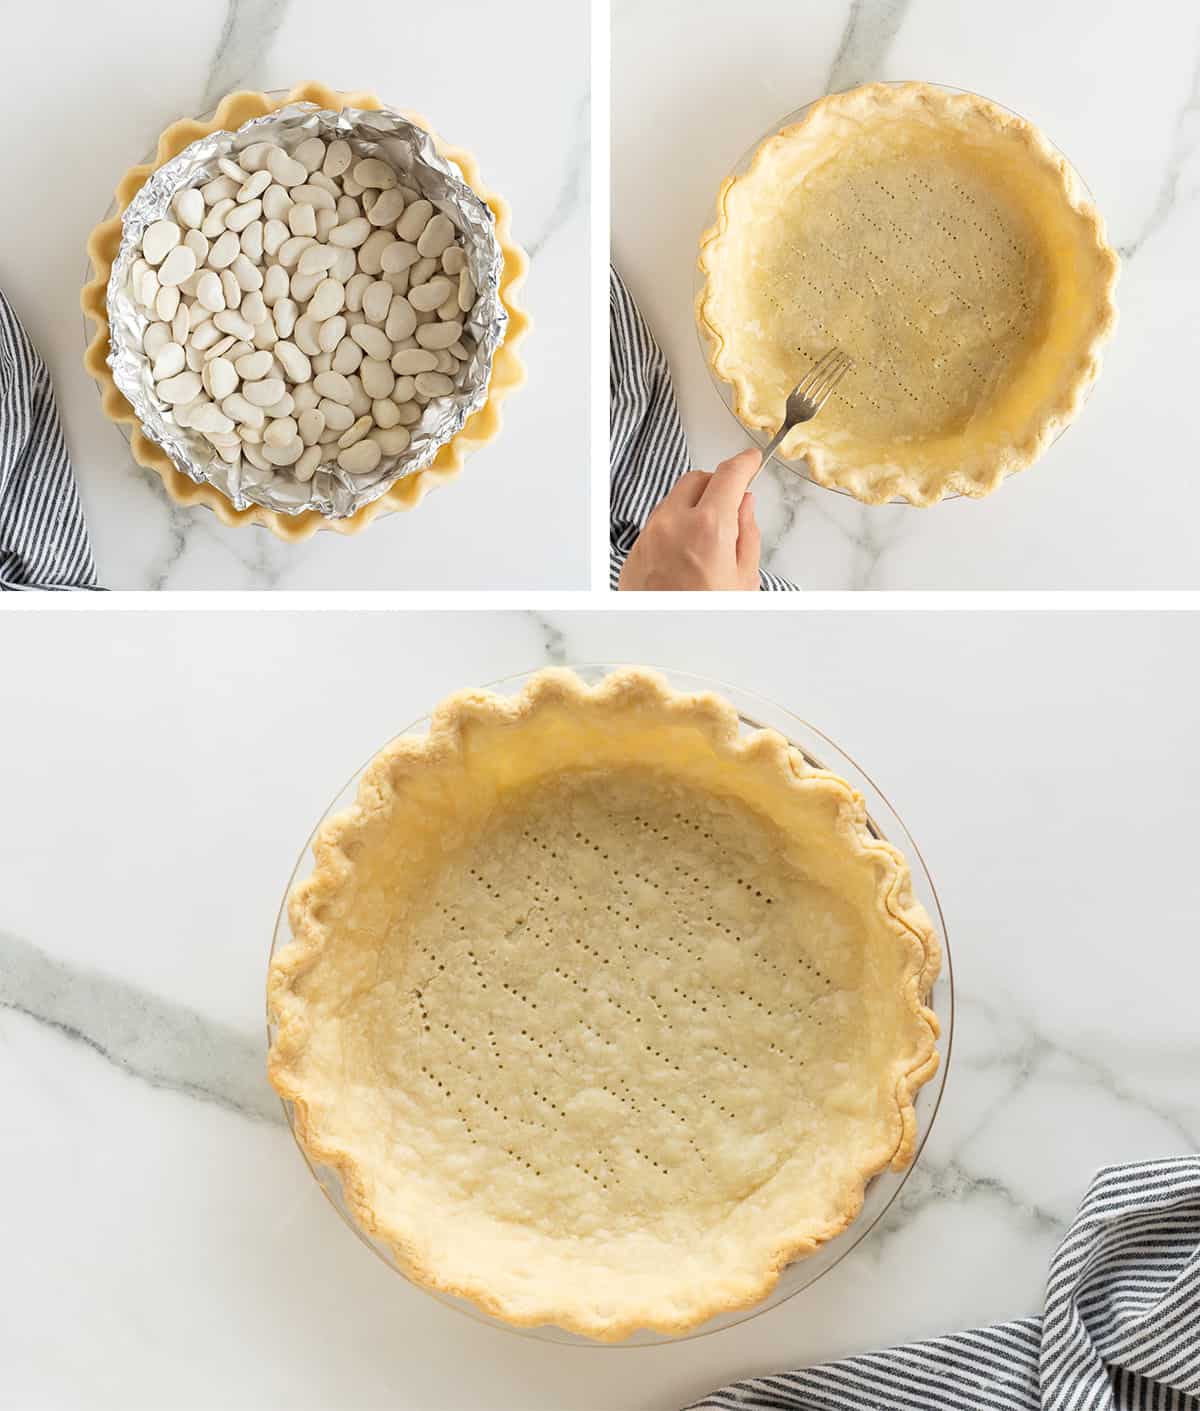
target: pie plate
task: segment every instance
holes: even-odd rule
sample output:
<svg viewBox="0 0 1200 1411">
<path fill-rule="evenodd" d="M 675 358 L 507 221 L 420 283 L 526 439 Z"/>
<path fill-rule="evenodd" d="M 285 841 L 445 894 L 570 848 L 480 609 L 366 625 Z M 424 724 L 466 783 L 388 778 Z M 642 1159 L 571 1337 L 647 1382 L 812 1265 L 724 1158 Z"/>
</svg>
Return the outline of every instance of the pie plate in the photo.
<svg viewBox="0 0 1200 1411">
<path fill-rule="evenodd" d="M 400 474 L 384 492 L 345 515 L 326 514 L 311 507 L 288 513 L 254 501 L 239 510 L 217 484 L 194 480 L 182 471 L 165 448 L 146 434 L 129 402 L 118 388 L 108 361 L 110 346 L 108 286 L 122 242 L 124 214 L 155 171 L 197 141 L 214 133 L 240 133 L 249 123 L 301 102 L 321 111 L 377 110 L 385 107 L 372 92 L 343 93 L 309 81 L 286 91 L 230 93 L 216 108 L 198 118 L 178 120 L 162 133 L 154 152 L 122 177 L 106 215 L 87 241 L 89 258 L 80 302 L 84 311 L 85 367 L 98 384 L 102 413 L 118 426 L 139 465 L 158 473 L 171 500 L 186 506 L 203 505 L 230 527 L 249 525 L 267 529 L 285 542 L 300 543 L 322 530 L 352 536 L 380 517 L 416 507 L 429 491 L 460 476 L 467 456 L 500 434 L 502 401 L 525 382 L 525 370 L 517 349 L 531 322 L 515 299 L 528 267 L 527 255 L 512 241 L 508 204 L 484 185 L 472 154 L 441 141 L 424 118 L 412 113 L 399 114 L 427 134 L 438 154 L 491 211 L 502 258 L 499 295 L 507 316 L 507 331 L 493 358 L 485 401 L 437 451 L 430 463 Z"/>
<path fill-rule="evenodd" d="M 646 1346 L 702 1336 L 745 1321 L 791 1298 L 826 1273 L 860 1243 L 891 1207 L 920 1156 L 939 1106 L 952 1045 L 954 1012 L 953 977 L 944 921 L 934 885 L 913 838 L 880 790 L 856 763 L 830 739 L 786 708 L 732 686 L 682 673 L 659 672 L 671 689 L 687 693 L 716 693 L 737 711 L 739 738 L 766 728 L 780 733 L 811 767 L 830 770 L 857 790 L 865 804 L 868 833 L 899 848 L 908 860 L 915 899 L 924 907 L 944 960 L 928 1000 L 941 1025 L 938 1071 L 915 1092 L 913 1160 L 904 1171 L 889 1166 L 868 1182 L 861 1210 L 844 1231 L 786 1267 L 768 1294 L 754 1305 L 726 1312 L 677 1333 L 641 1329 L 603 1346 Z M 291 1101 L 284 1101 L 284 1110 L 302 1155 L 327 1198 L 353 1233 L 407 1282 L 412 1282 L 391 1246 L 362 1227 L 339 1170 L 312 1157 L 297 1129 L 298 1115 Z M 314 840 L 331 818 L 343 813 L 355 801 L 365 765 L 339 794 L 311 834 L 289 880 L 272 941 L 271 962 L 296 939 L 289 916 L 288 897 L 314 870 Z M 474 1303 L 419 1283 L 415 1286 L 475 1319 L 540 1341 L 594 1347 L 597 1342 L 550 1324 L 523 1326 L 493 1317 Z M 486 691 L 505 698 L 519 694 L 540 672 L 531 672 L 492 683 Z M 570 668 L 585 685 L 594 686 L 619 668 L 608 664 L 589 664 Z M 406 737 L 427 737 L 432 719 L 426 715 L 400 734 Z M 268 1044 L 274 1049 L 279 1031 L 268 1012 Z"/>
<path fill-rule="evenodd" d="M 965 105 L 939 118 L 947 124 L 978 122 L 982 113 L 1018 147 L 1027 152 L 1032 174 L 1050 184 L 1050 196 L 1039 195 L 1040 209 L 1052 210 L 1054 219 L 1066 220 L 1082 241 L 1096 239 L 1096 284 L 1084 286 L 1086 294 L 1046 292 L 1060 288 L 1056 277 L 1046 286 L 1031 264 L 1023 268 L 1019 278 L 1029 278 L 1029 286 L 1021 286 L 1033 309 L 1051 308 L 1084 308 L 1095 322 L 1080 322 L 1080 346 L 1069 351 L 1078 361 L 1062 362 L 1073 372 L 1061 388 L 1045 372 L 1046 356 L 1038 357 L 1039 342 L 1028 330 L 1040 327 L 1032 312 L 1020 312 L 1013 301 L 994 333 L 992 322 L 997 311 L 991 304 L 989 278 L 1000 278 L 1001 263 L 992 271 L 989 262 L 995 247 L 1004 251 L 1004 240 L 987 243 L 996 231 L 978 216 L 959 217 L 964 241 L 977 240 L 984 266 L 969 267 L 971 279 L 959 275 L 916 312 L 903 302 L 924 284 L 913 284 L 904 239 L 910 217 L 905 213 L 904 190 L 895 193 L 875 184 L 897 203 L 884 206 L 888 213 L 898 212 L 895 237 L 890 247 L 903 253 L 887 256 L 896 266 L 873 263 L 879 257 L 866 237 L 860 254 L 853 225 L 841 224 L 835 236 L 820 225 L 820 203 L 811 237 L 817 252 L 816 264 L 832 261 L 838 275 L 824 271 L 817 302 L 804 294 L 810 255 L 798 263 L 778 265 L 783 279 L 800 279 L 798 299 L 780 304 L 778 331 L 788 330 L 787 347 L 794 336 L 799 349 L 809 349 L 813 361 L 837 339 L 837 328 L 851 329 L 845 339 L 852 357 L 862 353 L 855 339 L 883 361 L 869 368 L 862 359 L 833 397 L 824 415 L 837 411 L 838 398 L 850 398 L 843 410 L 845 416 L 863 400 L 878 410 L 870 437 L 883 437 L 874 469 L 870 458 L 861 465 L 856 458 L 865 452 L 855 441 L 860 434 L 853 427 L 866 413 L 857 408 L 847 428 L 823 428 L 820 418 L 790 434 L 777 458 L 795 476 L 868 504 L 930 505 L 942 499 L 978 498 L 996 489 L 1004 480 L 1045 453 L 1076 418 L 1094 386 L 1098 369 L 1098 350 L 1110 334 L 1115 318 L 1111 295 L 1115 277 L 1115 255 L 1104 245 L 1103 228 L 1086 185 L 1067 158 L 1032 124 L 999 103 L 952 86 L 908 81 L 875 83 L 837 95 L 824 95 L 776 120 L 746 152 L 721 185 L 716 224 L 710 224 L 700 242 L 702 253 L 693 278 L 693 305 L 696 311 L 696 330 L 710 379 L 744 435 L 762 450 L 776 430 L 771 416 L 764 416 L 764 398 L 771 402 L 767 389 L 783 376 L 789 385 L 811 364 L 802 358 L 789 360 L 789 367 L 777 367 L 772 360 L 758 368 L 762 352 L 776 344 L 752 321 L 750 305 L 740 310 L 741 322 L 728 322 L 737 312 L 726 306 L 731 295 L 714 296 L 714 278 L 720 278 L 725 289 L 733 288 L 726 274 L 716 275 L 717 261 L 730 259 L 720 251 L 732 236 L 730 212 L 731 192 L 736 195 L 755 179 L 761 184 L 763 155 L 808 129 L 806 122 L 815 109 L 823 109 L 824 124 L 840 122 L 839 134 L 857 133 L 853 118 L 830 119 L 826 103 L 870 103 L 885 106 L 885 95 L 896 95 L 896 102 L 913 103 L 912 94 L 924 95 L 935 112 L 939 102 Z M 929 380 L 929 387 L 915 395 L 903 376 L 888 377 L 896 367 L 905 368 L 904 357 L 915 358 L 915 368 L 933 358 L 932 368 L 943 368 L 943 358 L 959 379 L 989 369 L 991 378 L 981 391 L 967 391 L 971 382 L 959 381 L 947 402 L 949 421 L 939 435 L 947 450 L 929 449 L 930 464 L 922 464 L 922 432 L 888 434 L 883 428 L 904 425 L 905 408 L 925 402 L 937 408 L 947 373 L 918 374 L 918 383 Z M 1026 421 L 991 427 L 992 397 L 998 407 L 1013 399 L 1008 390 L 1001 396 L 994 388 L 1025 387 L 1026 378 L 1040 391 L 1045 380 L 1045 397 L 1025 412 Z M 999 381 L 988 358 L 995 356 L 997 368 L 1022 367 L 1020 376 Z M 868 236 L 881 224 L 867 209 L 856 214 Z M 1054 243 L 1040 243 L 1037 229 L 1021 237 L 1032 241 L 1032 250 L 1047 251 Z M 1024 363 L 1012 363 L 1009 339 L 1012 347 L 1028 347 Z M 974 339 L 983 338 L 984 362 L 977 365 Z M 747 248 L 737 258 L 741 261 L 768 258 Z M 735 341 L 729 343 L 713 325 L 714 318 Z M 961 238 L 958 226 L 946 226 L 947 237 Z M 828 329 L 819 320 L 823 312 L 837 322 Z M 894 417 L 887 411 L 892 400 L 903 404 Z M 780 301 L 772 297 L 763 303 L 768 312 Z M 915 466 L 908 467 L 914 443 L 918 454 Z M 968 170 L 977 158 L 958 157 Z M 933 147 L 932 164 L 940 164 L 939 148 Z M 981 267 L 980 284 L 973 289 L 973 280 Z M 747 352 L 755 347 L 761 350 L 747 361 Z M 746 215 L 741 214 L 741 229 L 748 230 Z M 976 435 L 981 450 L 973 461 Z M 851 175 L 848 192 L 858 191 Z M 746 288 L 765 288 L 751 280 Z M 993 352 L 987 339 L 996 336 Z M 963 210 L 977 212 L 973 202 Z M 1006 285 L 1003 294 L 1015 302 Z M 810 456 L 817 456 L 816 472 Z M 800 446 L 787 455 L 784 450 Z M 925 342 L 918 330 L 925 329 Z M 770 247 L 764 235 L 764 250 Z"/>
</svg>

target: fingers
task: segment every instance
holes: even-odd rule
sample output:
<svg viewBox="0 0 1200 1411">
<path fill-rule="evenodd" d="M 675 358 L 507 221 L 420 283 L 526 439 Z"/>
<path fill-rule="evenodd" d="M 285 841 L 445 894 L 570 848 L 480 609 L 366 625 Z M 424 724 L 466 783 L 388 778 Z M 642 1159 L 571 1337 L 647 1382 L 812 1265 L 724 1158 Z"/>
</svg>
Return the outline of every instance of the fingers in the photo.
<svg viewBox="0 0 1200 1411">
<path fill-rule="evenodd" d="M 738 522 L 737 560 L 739 568 L 751 571 L 757 576 L 761 552 L 761 536 L 755 515 L 753 494 L 746 493 L 739 507 Z"/>
<path fill-rule="evenodd" d="M 703 495 L 704 504 L 732 517 L 736 514 L 751 482 L 761 465 L 761 452 L 754 447 L 728 460 L 722 462 L 707 480 Z"/>
<path fill-rule="evenodd" d="M 707 487 L 711 477 L 706 472 L 693 470 L 686 473 L 677 480 L 660 505 L 680 505 L 686 508 L 694 508 L 699 502 Z"/>
</svg>

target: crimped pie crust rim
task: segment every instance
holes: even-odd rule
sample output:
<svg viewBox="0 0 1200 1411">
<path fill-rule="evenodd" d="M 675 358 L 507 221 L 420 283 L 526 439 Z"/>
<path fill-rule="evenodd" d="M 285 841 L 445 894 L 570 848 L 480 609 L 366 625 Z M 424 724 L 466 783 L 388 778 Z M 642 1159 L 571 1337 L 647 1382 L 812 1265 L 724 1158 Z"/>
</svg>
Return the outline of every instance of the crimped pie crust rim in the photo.
<svg viewBox="0 0 1200 1411">
<path fill-rule="evenodd" d="M 924 508 L 952 495 L 978 499 L 992 493 L 1006 478 L 1031 466 L 1078 415 L 1101 370 L 1101 349 L 1116 329 L 1115 289 L 1121 262 L 1106 240 L 1104 222 L 1070 163 L 1032 123 L 994 101 L 964 90 L 946 90 L 924 81 L 872 83 L 826 95 L 810 104 L 803 118 L 760 143 L 745 171 L 725 178 L 717 197 L 717 218 L 700 239 L 698 265 L 704 279 L 696 296 L 695 311 L 709 363 L 715 375 L 732 388 L 734 413 L 744 425 L 773 433 L 778 426 L 751 412 L 751 379 L 746 369 L 728 354 L 726 339 L 710 315 L 710 282 L 729 223 L 727 199 L 735 184 L 753 175 L 768 152 L 819 121 L 833 108 L 858 107 L 860 120 L 870 120 L 873 108 L 878 115 L 894 115 L 896 103 L 929 104 L 932 98 L 954 104 L 1021 138 L 1031 158 L 1056 174 L 1065 200 L 1090 232 L 1106 275 L 1096 297 L 1096 311 L 1090 337 L 1079 347 L 1076 374 L 1052 405 L 1045 407 L 1004 461 L 973 475 L 953 475 L 930 491 L 913 474 L 895 473 L 875 479 L 867 490 L 840 482 L 836 459 L 802 424 L 788 435 L 787 460 L 806 459 L 811 479 L 828 489 L 843 490 L 866 504 L 881 504 L 900 499 Z"/>
<path fill-rule="evenodd" d="M 360 776 L 356 802 L 324 822 L 311 842 L 316 864 L 307 879 L 294 887 L 287 904 L 293 939 L 275 955 L 268 979 L 268 1012 L 275 1031 L 267 1062 L 269 1079 L 282 1099 L 291 1104 L 294 1136 L 309 1161 L 337 1171 L 347 1207 L 363 1231 L 385 1244 L 407 1278 L 436 1292 L 463 1298 L 510 1325 L 530 1327 L 548 1323 L 602 1342 L 617 1342 L 644 1328 L 663 1333 L 690 1332 L 715 1315 L 754 1306 L 769 1294 L 786 1266 L 841 1233 L 860 1213 L 868 1181 L 888 1166 L 901 1171 L 912 1162 L 918 1139 L 914 1096 L 938 1069 L 939 1021 L 926 1002 L 940 969 L 940 947 L 931 922 L 912 895 L 910 869 L 898 849 L 868 832 L 865 803 L 853 787 L 834 773 L 810 766 L 797 748 L 769 728 L 742 735 L 737 709 L 714 693 L 677 692 L 658 674 L 638 668 L 622 668 L 590 687 L 568 669 L 549 668 L 535 674 L 517 696 L 501 696 L 486 690 L 465 690 L 446 699 L 433 711 L 427 736 L 399 736 L 378 752 Z M 390 806 L 386 776 L 392 761 L 439 763 L 458 756 L 465 722 L 484 719 L 514 724 L 528 720 L 547 704 L 621 710 L 632 691 L 639 707 L 657 710 L 663 723 L 682 720 L 701 731 L 713 748 L 732 760 L 749 757 L 774 760 L 789 783 L 820 792 L 837 802 L 838 831 L 853 853 L 874 858 L 880 867 L 877 896 L 883 921 L 901 944 L 918 943 L 924 960 L 906 982 L 906 1000 L 929 1037 L 909 1067 L 897 1073 L 895 1095 L 901 1133 L 894 1151 L 879 1162 L 865 1163 L 844 1208 L 826 1226 L 802 1238 L 784 1236 L 762 1266 L 760 1282 L 748 1294 L 723 1292 L 718 1281 L 706 1301 L 684 1318 L 663 1317 L 652 1307 L 630 1307 L 621 1322 L 598 1324 L 550 1301 L 531 1313 L 518 1314 L 485 1283 L 448 1282 L 413 1258 L 405 1229 L 387 1227 L 376 1216 L 361 1169 L 352 1153 L 325 1140 L 311 1119 L 306 1096 L 292 1072 L 307 1043 L 307 1018 L 292 985 L 314 966 L 325 942 L 320 928 L 311 923 L 306 902 L 337 887 L 349 868 L 342 848 L 366 818 Z"/>
<path fill-rule="evenodd" d="M 117 215 L 94 228 L 86 243 L 93 274 L 80 293 L 83 312 L 97 327 L 83 358 L 85 368 L 100 386 L 102 411 L 112 422 L 131 426 L 131 450 L 136 463 L 159 474 L 170 498 L 179 505 L 205 505 L 227 526 L 262 525 L 284 541 L 298 543 L 324 528 L 347 536 L 360 532 L 382 513 L 415 508 L 432 488 L 458 478 L 468 454 L 495 439 L 501 428 L 500 403 L 526 381 L 526 369 L 515 348 L 532 324 L 516 298 L 528 269 L 528 257 L 512 237 L 509 205 L 484 185 L 475 158 L 467 150 L 446 144 L 420 115 L 406 111 L 403 115 L 429 133 L 440 155 L 458 166 L 465 181 L 492 210 L 503 261 L 500 295 L 509 317 L 506 335 L 493 360 L 487 400 L 452 440 L 440 448 L 431 465 L 398 479 L 385 495 L 348 517 L 335 520 L 310 509 L 292 517 L 257 505 L 239 511 L 214 485 L 197 484 L 177 468 L 165 450 L 145 435 L 130 405 L 117 388 L 106 360 L 109 350 L 107 286 L 120 242 L 122 215 L 151 173 L 197 139 L 219 130 L 235 131 L 249 121 L 296 102 L 308 102 L 332 112 L 346 108 L 379 109 L 385 104 L 372 92 L 339 92 L 312 81 L 299 83 L 281 98 L 250 90 L 233 92 L 222 99 L 209 123 L 186 119 L 175 122 L 161 133 L 153 163 L 131 167 L 116 186 Z"/>
</svg>

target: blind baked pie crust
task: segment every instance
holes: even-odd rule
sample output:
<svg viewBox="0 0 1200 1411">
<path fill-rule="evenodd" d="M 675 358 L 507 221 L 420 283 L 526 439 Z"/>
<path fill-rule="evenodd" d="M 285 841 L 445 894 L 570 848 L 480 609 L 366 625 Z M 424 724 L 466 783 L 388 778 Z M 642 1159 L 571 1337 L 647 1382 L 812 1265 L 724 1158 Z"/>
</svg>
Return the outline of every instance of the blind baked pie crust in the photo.
<svg viewBox="0 0 1200 1411">
<path fill-rule="evenodd" d="M 631 668 L 590 688 L 566 670 L 540 672 L 516 698 L 470 690 L 446 700 L 433 715 L 428 736 L 393 740 L 364 771 L 354 806 L 326 822 L 314 842 L 315 869 L 288 899 L 293 940 L 276 954 L 269 977 L 270 1081 L 293 1106 L 296 1137 L 313 1160 L 338 1169 L 350 1211 L 419 1284 L 465 1298 L 514 1325 L 554 1324 L 599 1340 L 618 1340 L 641 1328 L 676 1333 L 765 1297 L 785 1265 L 842 1231 L 858 1213 L 870 1177 L 911 1162 L 917 1131 L 912 1098 L 936 1070 L 938 1021 L 926 1003 L 941 957 L 900 852 L 868 831 L 862 797 L 767 730 L 741 735 L 736 710 L 714 695 L 679 695 L 658 676 Z"/>
<path fill-rule="evenodd" d="M 1102 222 L 1068 163 L 1032 125 L 988 100 L 919 83 L 879 83 L 828 96 L 814 104 L 802 120 L 761 144 L 746 173 L 727 179 L 719 195 L 717 220 L 701 242 L 700 265 L 706 279 L 696 307 L 714 371 L 733 388 L 736 413 L 746 426 L 776 431 L 787 394 L 819 357 L 836 345 L 854 357 L 855 366 L 817 418 L 793 430 L 782 445 L 785 458 L 806 457 L 813 480 L 876 504 L 898 497 L 926 506 L 952 493 L 981 497 L 1033 462 L 1078 412 L 1099 370 L 1099 349 L 1115 327 L 1116 254 L 1106 243 Z"/>
<path fill-rule="evenodd" d="M 130 404 L 117 388 L 107 361 L 110 348 L 106 289 L 122 239 L 122 215 L 153 172 L 202 137 L 217 131 L 236 131 L 249 121 L 300 101 L 328 111 L 381 109 L 381 99 L 369 92 L 341 93 L 315 82 L 303 82 L 279 98 L 263 92 L 240 91 L 225 96 L 210 121 L 180 120 L 161 134 L 152 164 L 131 167 L 116 187 L 117 215 L 94 228 L 86 245 L 94 274 L 81 291 L 81 307 L 97 328 L 84 356 L 84 367 L 100 386 L 102 411 L 111 421 L 132 427 L 131 448 L 136 463 L 158 473 L 171 500 L 184 505 L 204 504 L 227 526 L 258 524 L 288 542 L 302 542 L 323 528 L 345 535 L 357 533 L 382 513 L 414 508 L 432 488 L 459 477 L 467 455 L 496 438 L 501 428 L 500 402 L 525 382 L 525 368 L 515 348 L 531 324 L 515 297 L 528 269 L 528 258 L 512 237 L 508 204 L 484 185 L 472 154 L 442 141 L 420 115 L 407 113 L 408 118 L 429 133 L 441 157 L 457 165 L 465 181 L 491 209 L 504 262 L 499 293 L 509 316 L 505 339 L 494 356 L 486 401 L 424 469 L 400 477 L 383 496 L 345 518 L 332 518 L 310 509 L 291 516 L 255 504 L 239 511 L 215 485 L 194 482 L 178 468 L 164 449 L 144 434 Z"/>
</svg>

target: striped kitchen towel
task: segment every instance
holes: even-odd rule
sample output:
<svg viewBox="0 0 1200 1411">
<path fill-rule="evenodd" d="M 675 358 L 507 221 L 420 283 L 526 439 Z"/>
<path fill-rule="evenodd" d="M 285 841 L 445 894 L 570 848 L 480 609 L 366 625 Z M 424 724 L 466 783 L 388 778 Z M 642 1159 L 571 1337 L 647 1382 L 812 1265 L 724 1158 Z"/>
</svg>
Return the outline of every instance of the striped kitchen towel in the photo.
<svg viewBox="0 0 1200 1411">
<path fill-rule="evenodd" d="M 615 591 L 624 562 L 651 512 L 689 467 L 690 457 L 673 390 L 667 362 L 615 268 L 610 270 L 610 587 Z M 778 575 L 759 571 L 762 589 L 789 590 L 796 586 Z"/>
<path fill-rule="evenodd" d="M 0 590 L 97 588 L 96 572 L 76 485 L 58 415 L 49 373 L 4 294 L 0 291 Z"/>
<path fill-rule="evenodd" d="M 1200 1411 L 1200 1156 L 1106 1167 L 1094 1179 L 1068 1233 L 1051 1262 L 1043 1315 L 793 1372 L 737 1382 L 692 1405 L 693 1411 L 938 1411 Z"/>
</svg>

